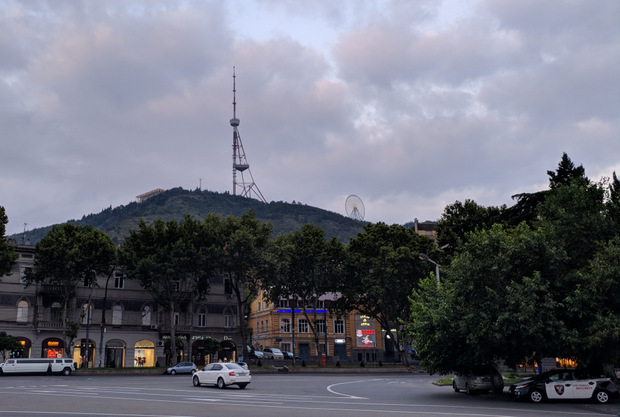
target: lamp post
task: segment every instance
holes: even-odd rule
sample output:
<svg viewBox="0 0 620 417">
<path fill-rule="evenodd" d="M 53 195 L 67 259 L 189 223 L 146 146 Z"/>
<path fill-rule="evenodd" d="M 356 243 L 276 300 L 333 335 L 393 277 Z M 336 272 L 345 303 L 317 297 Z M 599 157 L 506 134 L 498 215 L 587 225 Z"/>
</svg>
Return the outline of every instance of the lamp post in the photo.
<svg viewBox="0 0 620 417">
<path fill-rule="evenodd" d="M 430 262 L 435 265 L 435 270 L 436 278 L 438 283 L 440 282 L 440 278 L 439 267 L 437 263 L 430 258 L 425 254 L 420 252 L 419 257 L 422 261 L 423 260 Z"/>
</svg>

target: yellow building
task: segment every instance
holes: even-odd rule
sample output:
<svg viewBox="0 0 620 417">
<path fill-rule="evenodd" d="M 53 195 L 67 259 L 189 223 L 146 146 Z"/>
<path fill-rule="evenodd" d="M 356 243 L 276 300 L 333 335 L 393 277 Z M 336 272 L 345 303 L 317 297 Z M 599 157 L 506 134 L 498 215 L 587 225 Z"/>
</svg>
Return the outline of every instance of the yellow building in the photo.
<svg viewBox="0 0 620 417">
<path fill-rule="evenodd" d="M 278 348 L 283 351 L 293 352 L 303 360 L 323 360 L 323 353 L 327 362 L 332 363 L 339 361 L 376 362 L 385 360 L 384 341 L 383 333 L 377 321 L 354 311 L 339 317 L 329 311 L 333 294 L 329 294 L 320 298 L 318 306 L 309 306 L 305 308 L 297 305 L 293 310 L 291 300 L 280 300 L 277 306 L 267 301 L 264 292 L 260 291 L 257 298 L 252 303 L 248 323 L 250 330 L 252 347 L 257 350 L 268 348 Z M 318 342 L 315 337 L 312 327 L 315 327 L 318 334 Z"/>
</svg>

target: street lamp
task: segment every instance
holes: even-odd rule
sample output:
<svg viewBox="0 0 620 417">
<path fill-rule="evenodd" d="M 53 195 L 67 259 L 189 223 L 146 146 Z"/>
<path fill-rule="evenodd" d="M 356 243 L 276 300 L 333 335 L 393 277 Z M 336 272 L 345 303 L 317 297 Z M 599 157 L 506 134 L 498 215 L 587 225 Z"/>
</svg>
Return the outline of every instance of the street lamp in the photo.
<svg viewBox="0 0 620 417">
<path fill-rule="evenodd" d="M 435 272 L 437 281 L 439 284 L 440 280 L 439 267 L 437 263 L 430 258 L 425 254 L 420 252 L 419 257 L 422 261 L 423 260 L 430 262 L 435 265 Z"/>
</svg>

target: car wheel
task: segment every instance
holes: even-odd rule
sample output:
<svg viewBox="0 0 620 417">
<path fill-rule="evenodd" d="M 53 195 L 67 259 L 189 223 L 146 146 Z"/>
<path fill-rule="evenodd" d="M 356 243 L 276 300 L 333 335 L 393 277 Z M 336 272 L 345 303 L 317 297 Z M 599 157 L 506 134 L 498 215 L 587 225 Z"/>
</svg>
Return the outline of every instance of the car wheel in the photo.
<svg viewBox="0 0 620 417">
<path fill-rule="evenodd" d="M 193 381 L 193 385 L 197 387 L 199 387 L 201 384 L 198 376 L 194 376 L 192 380 Z"/>
<path fill-rule="evenodd" d="M 541 391 L 537 390 L 532 390 L 529 394 L 529 399 L 534 403 L 539 403 L 543 401 L 544 399 L 544 397 Z"/>
<path fill-rule="evenodd" d="M 457 386 L 455 381 L 453 381 L 452 387 L 453 385 L 453 390 L 458 393 L 460 391 L 458 387 Z"/>
<path fill-rule="evenodd" d="M 603 404 L 607 403 L 609 400 L 609 394 L 605 391 L 599 390 L 601 391 L 595 391 L 594 396 L 595 399 L 597 403 Z"/>
<path fill-rule="evenodd" d="M 217 381 L 217 387 L 221 389 L 223 389 L 227 386 L 226 385 L 224 381 L 223 378 L 219 377 Z"/>
<path fill-rule="evenodd" d="M 173 375 L 177 374 L 176 373 L 176 370 L 172 370 L 171 373 Z"/>
<path fill-rule="evenodd" d="M 242 383 L 238 384 L 238 385 L 240 389 L 244 389 L 246 388 L 248 384 L 246 383 Z"/>
<path fill-rule="evenodd" d="M 466 384 L 466 393 L 469 395 L 473 395 L 474 391 L 471 389 L 469 384 L 467 382 Z"/>
<path fill-rule="evenodd" d="M 65 376 L 69 376 L 71 373 L 71 369 L 69 368 L 65 368 L 64 370 L 63 368 L 62 374 Z"/>
</svg>

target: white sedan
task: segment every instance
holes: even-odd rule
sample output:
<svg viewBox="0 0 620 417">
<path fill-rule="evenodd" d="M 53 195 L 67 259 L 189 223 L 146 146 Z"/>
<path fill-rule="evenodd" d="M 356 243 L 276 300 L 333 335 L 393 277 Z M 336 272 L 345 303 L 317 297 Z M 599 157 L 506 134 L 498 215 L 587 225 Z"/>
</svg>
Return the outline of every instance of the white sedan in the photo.
<svg viewBox="0 0 620 417">
<path fill-rule="evenodd" d="M 222 389 L 229 385 L 237 385 L 240 389 L 244 389 L 251 381 L 251 371 L 244 369 L 236 363 L 221 363 L 211 363 L 200 370 L 193 375 L 192 380 L 194 386 L 199 386 L 203 384 L 208 385 L 216 385 L 217 387 Z"/>
</svg>

